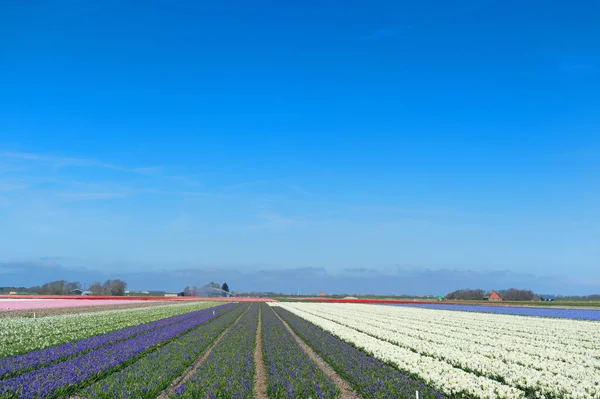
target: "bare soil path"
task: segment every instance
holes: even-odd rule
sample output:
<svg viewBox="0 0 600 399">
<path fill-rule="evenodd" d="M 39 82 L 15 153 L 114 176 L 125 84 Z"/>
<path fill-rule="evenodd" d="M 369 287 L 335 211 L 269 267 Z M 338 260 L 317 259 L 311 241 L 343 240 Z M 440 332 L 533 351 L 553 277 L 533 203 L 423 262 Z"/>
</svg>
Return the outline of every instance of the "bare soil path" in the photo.
<svg viewBox="0 0 600 399">
<path fill-rule="evenodd" d="M 255 376 L 254 393 L 257 399 L 268 399 L 267 390 L 266 374 L 265 370 L 262 347 L 262 306 L 259 305 L 259 309 L 258 324 L 256 334 L 256 343 L 254 356 L 255 368 Z"/>
<path fill-rule="evenodd" d="M 208 357 L 214 348 L 223 338 L 230 330 L 241 318 L 254 304 L 251 304 L 231 325 L 227 328 L 209 345 L 198 359 L 184 371 L 182 375 L 173 381 L 168 388 L 163 391 L 156 399 L 167 399 L 170 395 L 174 393 L 175 389 L 189 380 L 192 376 L 198 367 L 200 367 Z"/>
<path fill-rule="evenodd" d="M 281 318 L 277 312 L 274 312 L 299 345 L 315 363 L 333 382 L 337 386 L 341 393 L 340 399 L 361 399 L 361 397 L 358 393 L 354 392 L 350 384 L 338 375 L 329 364 L 325 361 L 293 331 L 286 321 Z"/>
</svg>

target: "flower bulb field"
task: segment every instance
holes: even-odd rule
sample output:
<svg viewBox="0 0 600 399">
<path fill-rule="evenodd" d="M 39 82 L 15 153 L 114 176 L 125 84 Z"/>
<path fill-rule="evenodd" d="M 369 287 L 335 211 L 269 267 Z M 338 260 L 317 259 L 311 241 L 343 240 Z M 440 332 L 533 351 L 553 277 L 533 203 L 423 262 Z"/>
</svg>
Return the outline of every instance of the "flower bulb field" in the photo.
<svg viewBox="0 0 600 399">
<path fill-rule="evenodd" d="M 231 399 L 406 398 L 432 399 L 437 398 L 552 398 L 577 399 L 600 398 L 600 323 L 594 318 L 588 320 L 465 311 L 438 306 L 433 308 L 347 303 L 185 301 L 170 304 L 43 317 L 9 317 L 0 319 L 0 399 L 59 399 L 175 399 Z"/>
</svg>

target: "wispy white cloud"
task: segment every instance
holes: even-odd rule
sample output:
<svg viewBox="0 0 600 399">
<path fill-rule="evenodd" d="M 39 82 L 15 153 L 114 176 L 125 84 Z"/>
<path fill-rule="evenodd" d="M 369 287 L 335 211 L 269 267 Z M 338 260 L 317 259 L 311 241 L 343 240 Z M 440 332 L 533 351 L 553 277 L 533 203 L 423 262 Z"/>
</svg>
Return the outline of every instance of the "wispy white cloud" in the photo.
<svg viewBox="0 0 600 399">
<path fill-rule="evenodd" d="M 216 186 L 215 191 L 228 191 L 240 189 L 245 188 L 261 186 L 267 185 L 272 183 L 275 181 L 265 180 L 258 180 L 256 181 L 252 181 L 233 184 L 226 185 L 217 187 Z"/>
<path fill-rule="evenodd" d="M 188 176 L 171 175 L 163 172 L 163 168 L 154 166 L 150 167 L 127 167 L 111 163 L 88 158 L 78 157 L 67 157 L 33 153 L 12 151 L 0 151 L 0 158 L 12 159 L 15 160 L 50 164 L 54 168 L 60 169 L 63 168 L 97 168 L 138 175 L 158 178 L 180 183 L 191 186 L 198 186 L 201 184 L 195 179 Z"/>
<path fill-rule="evenodd" d="M 84 201 L 103 200 L 110 199 L 123 198 L 128 195 L 124 193 L 110 192 L 74 192 L 70 193 L 61 193 L 56 196 L 66 199 L 70 201 Z"/>
<path fill-rule="evenodd" d="M 305 217 L 293 216 L 288 216 L 272 211 L 265 211 L 253 216 L 255 220 L 254 223 L 234 228 L 234 230 L 239 231 L 269 230 L 283 230 L 299 226 L 308 222 L 309 221 Z"/>
<path fill-rule="evenodd" d="M 0 157 L 28 161 L 32 161 L 48 163 L 56 167 L 97 167 L 118 170 L 127 170 L 129 169 L 115 165 L 85 158 L 71 157 L 63 157 L 48 155 L 22 152 L 2 151 L 0 153 Z"/>
</svg>

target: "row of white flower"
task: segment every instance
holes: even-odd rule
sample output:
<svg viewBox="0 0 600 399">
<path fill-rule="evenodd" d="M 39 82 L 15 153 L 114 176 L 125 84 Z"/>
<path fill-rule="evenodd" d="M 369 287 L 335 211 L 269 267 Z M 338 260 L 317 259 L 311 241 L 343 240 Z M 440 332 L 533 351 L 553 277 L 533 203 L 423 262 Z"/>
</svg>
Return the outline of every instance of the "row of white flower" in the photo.
<svg viewBox="0 0 600 399">
<path fill-rule="evenodd" d="M 367 318 L 376 323 L 388 320 L 395 322 L 402 322 L 402 325 L 410 325 L 410 329 L 405 332 L 411 335 L 420 334 L 430 334 L 430 340 L 437 341 L 446 345 L 451 339 L 475 345 L 484 345 L 485 347 L 478 347 L 478 353 L 491 349 L 501 348 L 509 356 L 514 352 L 528 354 L 533 362 L 537 362 L 541 359 L 558 361 L 561 365 L 569 362 L 571 366 L 564 372 L 571 373 L 572 367 L 579 365 L 600 369 L 599 350 L 583 348 L 584 342 L 578 342 L 579 329 L 573 329 L 578 323 L 571 323 L 572 330 L 566 333 L 573 337 L 568 344 L 564 343 L 560 344 L 547 339 L 541 340 L 535 335 L 531 335 L 526 338 L 515 336 L 505 332 L 487 331 L 484 325 L 475 326 L 464 323 L 457 325 L 451 325 L 439 322 L 439 318 L 424 320 L 413 315 L 430 315 L 431 313 L 416 309 L 408 308 L 399 312 L 395 311 L 390 312 L 388 307 L 374 313 L 372 307 L 364 309 L 341 310 L 344 312 L 356 312 L 357 310 Z M 558 341 L 561 337 L 553 329 L 554 338 Z M 523 319 L 535 323 L 539 319 Z M 524 365 L 532 366 L 526 359 Z M 480 334 L 472 334 L 474 328 Z M 432 329 L 435 333 L 431 334 Z"/>
<path fill-rule="evenodd" d="M 485 336 L 506 337 L 545 349 L 557 349 L 561 351 L 567 350 L 571 352 L 589 356 L 600 357 L 600 333 L 597 322 L 580 321 L 570 320 L 566 324 L 564 319 L 536 318 L 517 316 L 498 315 L 479 313 L 439 311 L 408 307 L 384 307 L 380 306 L 374 309 L 369 305 L 362 305 L 364 310 L 370 314 L 377 314 L 378 318 L 383 319 L 390 318 L 403 320 L 407 322 L 421 325 L 434 326 L 438 329 L 441 325 L 446 329 L 452 331 L 456 330 L 461 331 L 472 328 L 485 333 Z M 435 318 L 431 317 L 431 312 L 435 314 Z"/>
<path fill-rule="evenodd" d="M 549 370 L 550 365 L 558 366 L 564 376 L 571 376 L 583 372 L 589 372 L 595 378 L 600 378 L 600 358 L 598 358 L 598 350 L 585 349 L 576 342 L 564 343 L 551 342 L 548 338 L 541 340 L 537 336 L 521 337 L 504 332 L 491 331 L 465 324 L 458 326 L 432 322 L 426 322 L 401 314 L 394 318 L 386 315 L 374 315 L 370 312 L 365 314 L 365 318 L 378 322 L 390 320 L 396 323 L 401 322 L 404 326 L 409 325 L 410 329 L 404 333 L 419 338 L 424 334 L 428 340 L 446 345 L 450 342 L 457 342 L 462 349 L 470 351 L 476 349 L 476 353 L 493 357 L 499 356 L 506 361 L 515 363 L 541 370 Z M 576 330 L 569 333 L 577 337 Z M 478 334 L 471 333 L 475 328 Z"/>
<path fill-rule="evenodd" d="M 4 357 L 27 352 L 117 330 L 123 328 L 137 325 L 210 307 L 218 304 L 213 302 L 194 302 L 182 304 L 171 304 L 163 306 L 129 309 L 46 317 L 37 319 L 20 317 L 0 319 L 0 357 Z"/>
<path fill-rule="evenodd" d="M 558 342 L 568 344 L 573 343 L 588 349 L 600 350 L 600 333 L 597 327 L 599 323 L 588 321 L 576 321 L 578 335 L 569 334 L 573 331 L 573 320 L 545 318 L 534 318 L 521 316 L 488 314 L 484 313 L 458 312 L 454 313 L 444 312 L 437 314 L 435 323 L 450 326 L 464 326 L 475 325 L 482 330 L 500 333 L 506 332 L 512 336 L 524 337 L 530 340 L 535 339 L 541 342 L 546 342 L 549 337 L 553 343 Z M 403 314 L 413 319 L 431 322 L 428 312 L 410 312 L 411 307 L 401 307 L 408 310 Z"/>
<path fill-rule="evenodd" d="M 598 349 L 586 347 L 586 345 L 593 345 L 586 341 L 579 340 L 577 334 L 567 333 L 573 336 L 566 338 L 552 329 L 553 337 L 542 336 L 535 334 L 516 332 L 512 333 L 506 329 L 496 329 L 480 322 L 475 325 L 471 321 L 455 320 L 447 323 L 437 316 L 434 320 L 421 318 L 419 313 L 415 314 L 408 311 L 392 317 L 385 314 L 377 314 L 378 320 L 401 320 L 411 325 L 414 330 L 421 331 L 428 331 L 434 326 L 439 336 L 448 337 L 454 337 L 489 345 L 502 347 L 509 351 L 514 350 L 515 344 L 521 344 L 526 346 L 518 346 L 519 351 L 523 350 L 533 356 L 550 358 L 564 361 L 563 352 L 573 353 L 577 359 L 589 366 L 600 367 L 600 360 L 596 358 L 600 353 Z M 468 332 L 472 328 L 476 328 L 482 334 L 474 335 Z"/>
<path fill-rule="evenodd" d="M 536 396 L 563 398 L 600 398 L 600 360 L 597 349 L 600 336 L 600 323 L 561 320 L 485 314 L 414 308 L 351 304 L 298 304 L 283 305 L 295 313 L 302 312 L 302 317 L 310 316 L 315 324 L 326 322 L 331 332 L 340 335 L 330 328 L 349 329 L 388 344 L 414 354 L 438 364 L 438 369 L 448 367 L 473 376 L 485 376 L 487 381 L 516 389 L 516 396 L 523 392 L 536 392 Z M 490 389 L 478 384 L 468 383 L 467 393 L 473 394 L 481 387 L 485 392 Z M 433 386 L 449 393 L 447 380 L 442 384 L 427 377 Z M 393 361 L 401 368 L 413 372 L 398 361 L 390 358 L 384 353 L 379 355 L 382 359 Z M 375 351 L 359 342 L 351 341 L 369 351 Z M 504 396 L 500 390 L 495 397 L 513 397 L 514 393 Z M 465 382 L 463 374 L 455 372 L 457 378 Z M 477 396 L 488 397 L 479 392 Z M 542 339 L 534 332 L 540 332 Z M 424 378 L 421 373 L 415 373 Z"/>
<path fill-rule="evenodd" d="M 488 341 L 484 344 L 477 342 L 476 337 L 482 337 L 484 333 L 475 327 L 465 328 L 463 334 L 439 336 L 444 333 L 444 328 L 434 323 L 426 328 L 415 326 L 401 315 L 419 313 L 432 316 L 446 311 L 412 308 L 376 307 L 365 305 L 344 305 L 333 308 L 329 305 L 318 311 L 318 315 L 333 321 L 341 323 L 386 340 L 406 348 L 447 362 L 462 369 L 479 373 L 528 391 L 537 390 L 548 396 L 561 397 L 571 392 L 582 389 L 593 397 L 600 393 L 600 371 L 597 359 L 590 357 L 590 367 L 580 365 L 584 360 L 583 356 L 565 352 L 549 351 L 546 355 L 542 350 L 537 357 L 524 352 L 528 344 L 512 344 L 509 337 L 501 342 Z M 349 319 L 353 317 L 361 319 L 360 325 L 355 327 Z M 528 319 L 534 322 L 539 319 Z"/>
<path fill-rule="evenodd" d="M 490 379 L 483 376 L 479 376 L 435 359 L 431 357 L 422 355 L 364 333 L 357 330 L 316 315 L 312 312 L 305 311 L 308 304 L 300 304 L 278 303 L 274 305 L 283 307 L 312 323 L 337 336 L 343 340 L 351 343 L 371 353 L 377 358 L 387 362 L 392 362 L 401 370 L 418 376 L 433 387 L 449 395 L 457 394 L 463 394 L 484 399 L 511 398 L 525 398 L 525 392 Z"/>
</svg>

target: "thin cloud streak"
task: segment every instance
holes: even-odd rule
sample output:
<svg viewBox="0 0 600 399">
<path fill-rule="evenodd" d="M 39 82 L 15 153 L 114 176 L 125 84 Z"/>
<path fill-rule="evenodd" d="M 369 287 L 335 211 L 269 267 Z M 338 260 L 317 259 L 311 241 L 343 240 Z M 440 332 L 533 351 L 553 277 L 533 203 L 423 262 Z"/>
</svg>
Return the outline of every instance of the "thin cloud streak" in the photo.
<svg viewBox="0 0 600 399">
<path fill-rule="evenodd" d="M 24 161 L 28 161 L 48 163 L 57 168 L 83 167 L 98 168 L 105 169 L 138 175 L 159 178 L 181 183 L 191 186 L 200 186 L 201 184 L 196 180 L 188 176 L 184 176 L 170 175 L 162 173 L 162 168 L 156 167 L 126 167 L 114 164 L 86 158 L 74 157 L 65 157 L 23 152 L 5 151 L 1 151 L 0 157 Z"/>
<path fill-rule="evenodd" d="M 83 192 L 81 193 L 68 193 L 58 194 L 58 197 L 64 198 L 71 201 L 85 201 L 102 200 L 111 199 L 124 198 L 128 196 L 123 193 L 98 192 Z"/>
<path fill-rule="evenodd" d="M 49 163 L 56 167 L 95 167 L 115 170 L 143 174 L 147 174 L 148 168 L 129 168 L 85 158 L 52 156 L 32 153 L 4 151 L 0 153 L 0 157 L 9 158 L 27 161 L 32 161 Z"/>
</svg>

